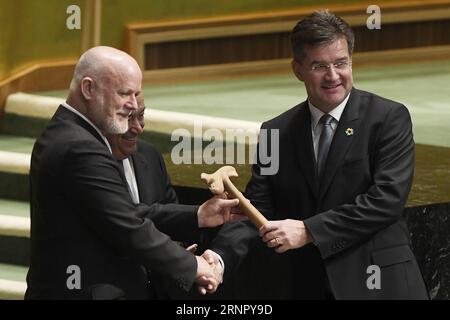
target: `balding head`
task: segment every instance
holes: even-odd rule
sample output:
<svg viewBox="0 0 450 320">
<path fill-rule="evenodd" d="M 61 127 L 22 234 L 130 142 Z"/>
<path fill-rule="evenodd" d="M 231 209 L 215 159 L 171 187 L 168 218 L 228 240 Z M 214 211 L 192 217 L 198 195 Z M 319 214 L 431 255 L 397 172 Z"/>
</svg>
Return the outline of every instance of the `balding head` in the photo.
<svg viewBox="0 0 450 320">
<path fill-rule="evenodd" d="M 81 81 L 84 77 L 101 78 L 112 73 L 120 73 L 122 68 L 134 69 L 135 70 L 140 70 L 138 65 L 134 58 L 133 58 L 126 53 L 115 48 L 104 46 L 99 46 L 90 49 L 83 53 L 78 62 L 75 68 L 73 77 L 70 86 L 70 91 L 75 91 L 79 88 Z"/>
<path fill-rule="evenodd" d="M 67 102 L 83 114 L 97 126 L 103 133 L 123 133 L 127 131 L 127 115 L 132 111 L 137 109 L 136 97 L 140 93 L 141 87 L 142 73 L 135 59 L 124 52 L 114 48 L 103 46 L 92 48 L 85 52 L 80 58 L 75 68 L 74 75 L 70 87 L 69 95 Z"/>
</svg>

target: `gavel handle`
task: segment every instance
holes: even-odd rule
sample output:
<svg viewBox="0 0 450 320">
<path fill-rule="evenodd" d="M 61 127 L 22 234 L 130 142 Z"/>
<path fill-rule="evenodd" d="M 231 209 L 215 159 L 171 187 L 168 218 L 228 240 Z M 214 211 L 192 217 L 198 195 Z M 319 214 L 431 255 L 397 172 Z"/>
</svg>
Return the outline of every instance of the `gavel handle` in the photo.
<svg viewBox="0 0 450 320">
<path fill-rule="evenodd" d="M 239 206 L 246 216 L 251 220 L 253 224 L 255 224 L 258 229 L 269 221 L 250 203 L 250 201 L 243 196 L 243 195 L 234 185 L 228 178 L 223 179 L 225 189 L 231 197 L 231 198 L 235 198 L 239 199 Z"/>
</svg>

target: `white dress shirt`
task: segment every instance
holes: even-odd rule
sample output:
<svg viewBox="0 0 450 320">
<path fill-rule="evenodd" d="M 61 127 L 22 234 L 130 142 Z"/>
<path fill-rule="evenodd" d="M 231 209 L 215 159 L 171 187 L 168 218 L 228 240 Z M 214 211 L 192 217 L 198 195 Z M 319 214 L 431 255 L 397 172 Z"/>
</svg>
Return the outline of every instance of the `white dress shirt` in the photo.
<svg viewBox="0 0 450 320">
<path fill-rule="evenodd" d="M 139 197 L 139 193 L 133 165 L 129 158 L 125 158 L 127 159 L 122 160 L 124 171 L 128 186 L 128 189 L 134 203 L 137 204 L 140 202 Z"/>
</svg>

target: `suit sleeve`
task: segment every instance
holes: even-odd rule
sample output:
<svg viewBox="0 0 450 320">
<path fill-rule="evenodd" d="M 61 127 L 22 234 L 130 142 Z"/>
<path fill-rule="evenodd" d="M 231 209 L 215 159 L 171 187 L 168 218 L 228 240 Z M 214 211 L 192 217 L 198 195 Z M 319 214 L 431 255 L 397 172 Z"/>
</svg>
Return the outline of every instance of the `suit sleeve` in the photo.
<svg viewBox="0 0 450 320">
<path fill-rule="evenodd" d="M 150 217 L 164 214 L 164 206 L 154 205 L 150 206 L 142 205 L 137 206 L 132 203 L 130 196 L 120 176 L 117 164 L 106 150 L 91 141 L 77 141 L 68 146 L 69 150 L 64 160 L 65 173 L 64 182 L 67 195 L 71 200 L 81 204 L 83 209 L 80 215 L 83 222 L 100 238 L 119 253 L 131 257 L 144 266 L 167 276 L 185 290 L 189 290 L 195 279 L 197 267 L 195 257 L 172 241 L 169 237 L 158 230 L 152 220 L 143 216 Z"/>
<path fill-rule="evenodd" d="M 411 120 L 408 111 L 404 106 L 396 105 L 387 112 L 383 126 L 376 141 L 372 167 L 373 171 L 373 182 L 366 192 L 358 195 L 353 202 L 338 207 L 321 213 L 304 220 L 305 225 L 311 234 L 324 259 L 339 253 L 368 239 L 376 233 L 399 220 L 404 208 L 412 183 L 414 164 L 414 145 Z"/>
<path fill-rule="evenodd" d="M 147 145 L 145 153 L 141 154 L 149 160 L 149 165 L 154 166 L 154 170 L 158 170 L 159 178 L 154 181 L 148 181 L 148 183 L 158 183 L 154 188 L 162 191 L 162 197 L 159 202 L 152 204 L 157 209 L 150 211 L 147 210 L 141 211 L 146 215 L 142 216 L 152 220 L 160 231 L 170 236 L 172 240 L 190 243 L 199 243 L 201 233 L 198 224 L 198 218 L 197 216 L 198 206 L 192 205 L 183 205 L 178 203 L 177 195 L 172 185 L 161 153 L 153 146 Z"/>
<path fill-rule="evenodd" d="M 147 218 L 152 220 L 160 231 L 170 236 L 173 240 L 190 243 L 196 243 L 200 241 L 201 230 L 198 225 L 198 218 L 197 216 L 198 206 L 192 205 L 186 205 L 174 203 L 161 204 L 159 203 L 155 203 L 150 206 L 155 208 L 152 210 L 141 210 L 142 217 Z M 149 207 L 145 204 L 139 204 L 139 206 L 143 206 L 145 208 Z"/>
</svg>

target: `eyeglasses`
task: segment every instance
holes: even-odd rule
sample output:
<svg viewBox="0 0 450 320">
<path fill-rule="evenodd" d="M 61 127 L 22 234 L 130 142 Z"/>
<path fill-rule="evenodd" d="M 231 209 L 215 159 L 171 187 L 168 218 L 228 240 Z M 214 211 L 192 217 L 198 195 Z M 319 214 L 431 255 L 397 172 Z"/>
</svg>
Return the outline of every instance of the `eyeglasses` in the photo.
<svg viewBox="0 0 450 320">
<path fill-rule="evenodd" d="M 331 65 L 332 65 L 335 70 L 341 71 L 345 71 L 349 69 L 351 69 L 351 62 L 345 61 L 339 61 L 330 65 L 328 64 L 319 63 L 312 65 L 311 69 L 314 73 L 323 74 L 327 72 L 331 69 Z"/>
</svg>

